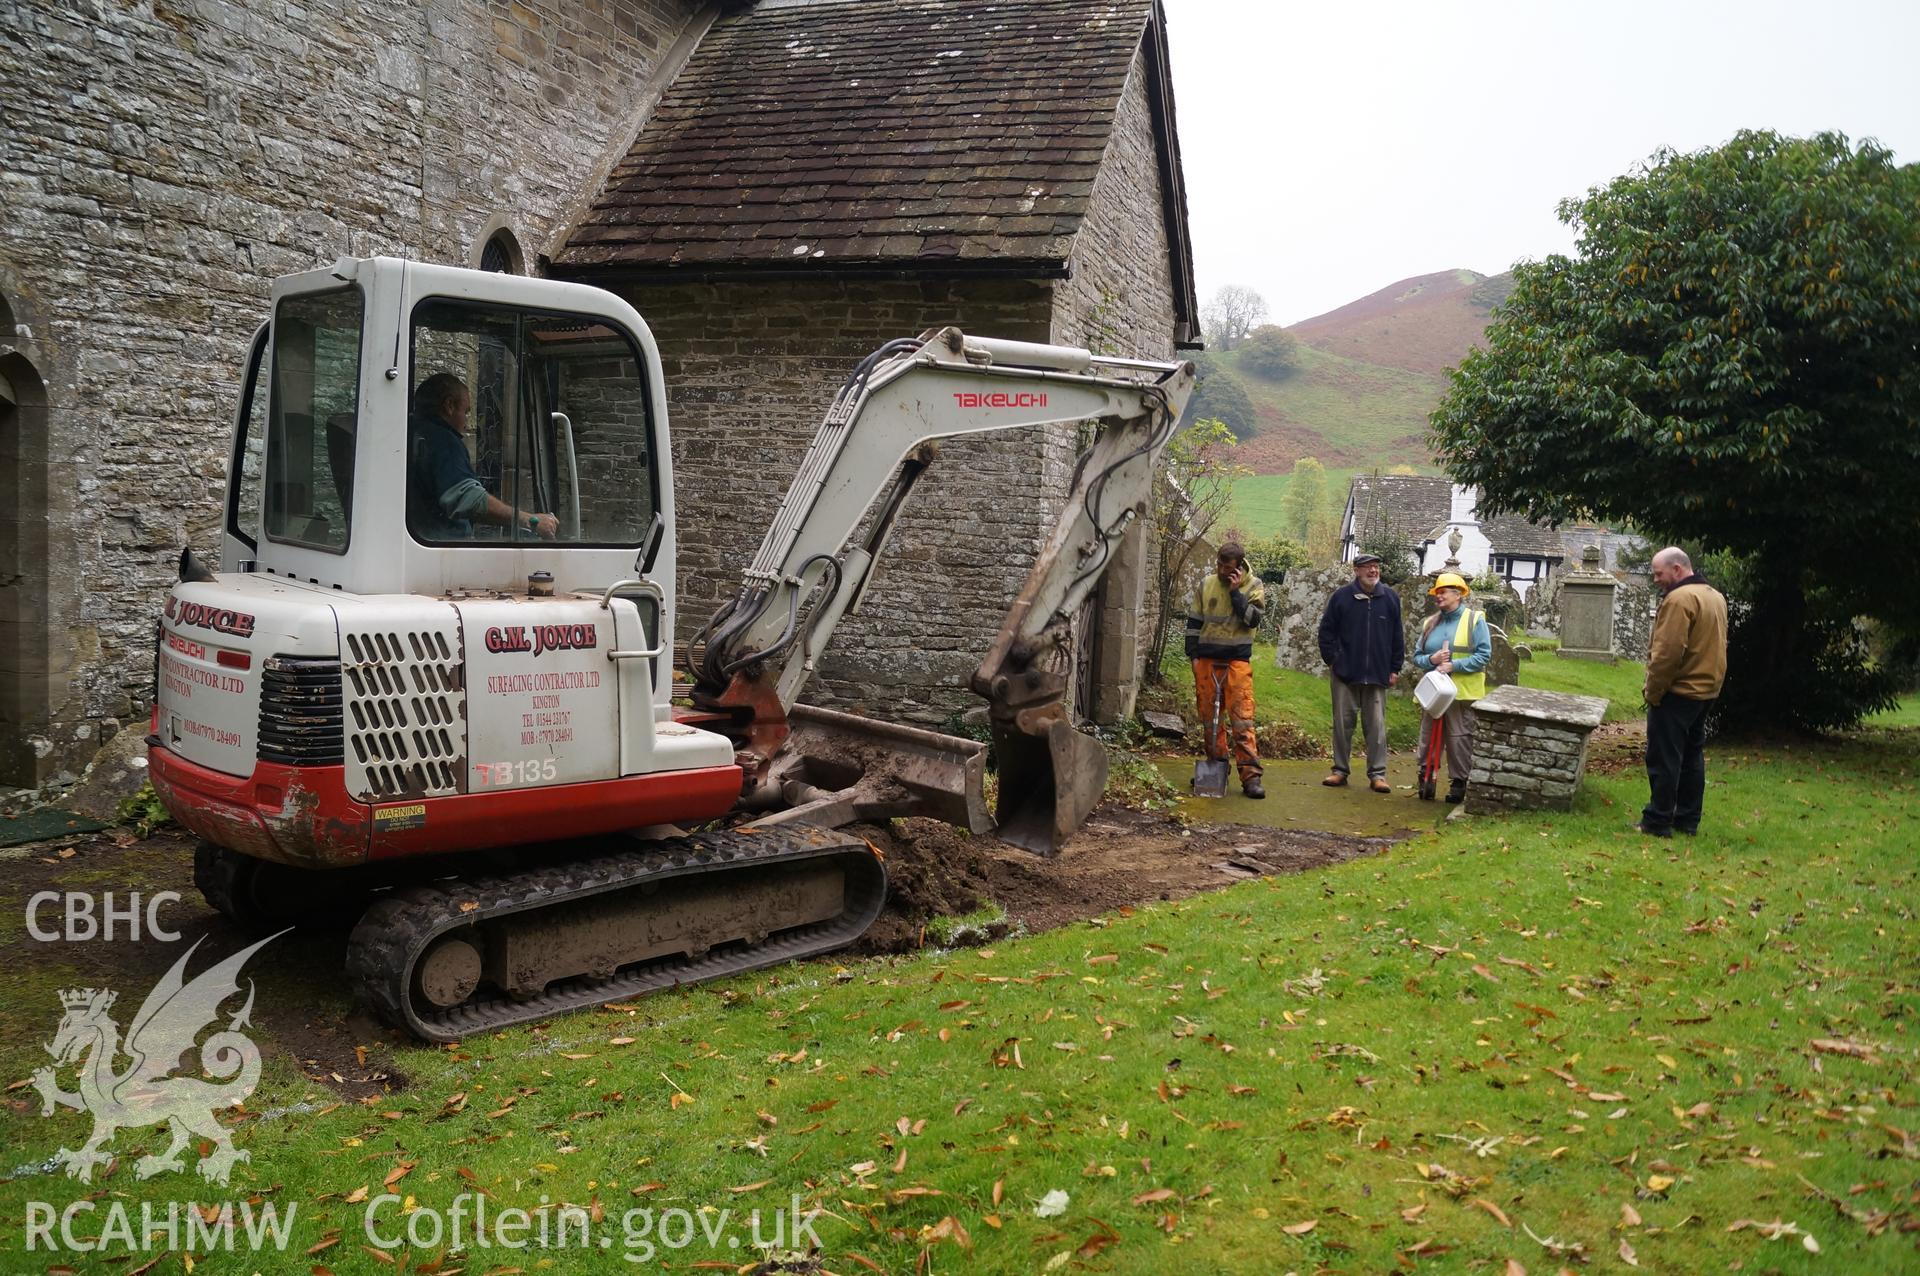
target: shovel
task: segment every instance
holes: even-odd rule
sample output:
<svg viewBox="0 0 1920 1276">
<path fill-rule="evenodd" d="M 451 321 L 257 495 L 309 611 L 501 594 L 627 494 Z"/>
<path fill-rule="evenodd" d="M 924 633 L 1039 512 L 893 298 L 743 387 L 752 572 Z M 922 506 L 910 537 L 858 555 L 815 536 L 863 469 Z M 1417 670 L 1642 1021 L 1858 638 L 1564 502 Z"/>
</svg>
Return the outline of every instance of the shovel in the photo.
<svg viewBox="0 0 1920 1276">
<path fill-rule="evenodd" d="M 1230 771 L 1228 758 L 1214 756 L 1219 727 L 1224 709 L 1225 681 L 1217 664 L 1213 669 L 1214 692 L 1213 715 L 1207 725 L 1206 743 L 1207 757 L 1197 763 L 1191 786 L 1196 796 L 1222 798 L 1226 795 Z"/>
</svg>

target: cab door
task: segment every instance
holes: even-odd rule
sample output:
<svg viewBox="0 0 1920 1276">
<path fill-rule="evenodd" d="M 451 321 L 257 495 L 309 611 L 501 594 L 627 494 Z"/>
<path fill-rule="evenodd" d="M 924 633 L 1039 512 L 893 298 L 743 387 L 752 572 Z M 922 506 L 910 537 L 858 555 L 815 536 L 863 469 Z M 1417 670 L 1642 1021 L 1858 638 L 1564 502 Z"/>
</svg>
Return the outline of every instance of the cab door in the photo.
<svg viewBox="0 0 1920 1276">
<path fill-rule="evenodd" d="M 266 371 L 271 365 L 271 325 L 262 323 L 252 338 L 241 394 L 237 405 L 227 472 L 226 516 L 220 548 L 219 571 L 232 572 L 249 571 L 256 556 L 261 529 L 261 494 L 267 415 Z"/>
</svg>

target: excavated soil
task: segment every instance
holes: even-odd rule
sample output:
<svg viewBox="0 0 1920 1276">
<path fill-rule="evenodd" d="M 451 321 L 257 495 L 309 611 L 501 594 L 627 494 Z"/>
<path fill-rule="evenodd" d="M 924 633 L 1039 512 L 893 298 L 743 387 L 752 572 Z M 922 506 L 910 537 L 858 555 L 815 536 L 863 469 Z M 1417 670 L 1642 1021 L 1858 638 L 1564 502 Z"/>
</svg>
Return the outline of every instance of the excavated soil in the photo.
<svg viewBox="0 0 1920 1276">
<path fill-rule="evenodd" d="M 967 915 L 991 901 L 1007 913 L 1005 927 L 1038 932 L 1135 904 L 1181 898 L 1252 876 L 1307 870 L 1384 850 L 1393 840 L 1240 825 L 1182 825 L 1167 816 L 1142 813 L 1104 802 L 1077 836 L 1054 858 L 1044 858 L 985 837 L 970 837 L 946 825 L 928 820 L 895 820 L 887 826 L 861 826 L 855 829 L 885 854 L 891 884 L 887 909 L 861 940 L 856 951 L 885 954 L 909 951 L 927 945 L 926 924 L 935 917 Z"/>
</svg>

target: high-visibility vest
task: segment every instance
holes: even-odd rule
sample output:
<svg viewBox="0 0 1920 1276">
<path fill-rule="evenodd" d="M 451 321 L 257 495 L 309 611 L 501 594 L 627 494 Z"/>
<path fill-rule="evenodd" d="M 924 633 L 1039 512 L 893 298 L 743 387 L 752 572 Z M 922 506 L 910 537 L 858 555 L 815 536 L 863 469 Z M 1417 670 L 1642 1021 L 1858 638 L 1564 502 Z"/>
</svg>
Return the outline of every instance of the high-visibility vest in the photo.
<svg viewBox="0 0 1920 1276">
<path fill-rule="evenodd" d="M 1211 654 L 1213 658 L 1227 658 L 1227 652 L 1241 653 L 1233 658 L 1250 658 L 1255 629 L 1243 624 L 1233 611 L 1231 591 L 1215 572 L 1209 572 L 1195 589 L 1187 615 L 1186 635 L 1196 641 L 1203 655 Z M 1258 577 L 1251 577 L 1242 585 L 1242 592 L 1250 608 L 1264 604 L 1263 584 Z"/>
<path fill-rule="evenodd" d="M 1463 605 L 1459 608 L 1460 618 L 1457 623 L 1452 643 L 1453 658 L 1456 662 L 1473 650 L 1472 633 L 1477 623 L 1484 615 Z M 1455 672 L 1450 675 L 1456 687 L 1456 700 L 1463 701 L 1477 700 L 1486 696 L 1486 676 L 1483 670 L 1474 674 Z"/>
</svg>

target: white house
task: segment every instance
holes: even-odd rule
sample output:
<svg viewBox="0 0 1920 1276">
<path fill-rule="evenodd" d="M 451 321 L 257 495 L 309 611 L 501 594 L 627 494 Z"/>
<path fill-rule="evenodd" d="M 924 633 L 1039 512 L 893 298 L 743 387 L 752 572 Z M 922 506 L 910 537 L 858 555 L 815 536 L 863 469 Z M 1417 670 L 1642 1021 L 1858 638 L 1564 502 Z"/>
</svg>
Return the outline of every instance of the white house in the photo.
<svg viewBox="0 0 1920 1276">
<path fill-rule="evenodd" d="M 1409 541 L 1421 558 L 1421 573 L 1431 576 L 1443 569 L 1448 558 L 1457 558 L 1460 573 L 1471 578 L 1491 569 L 1503 577 L 1523 599 L 1534 585 L 1559 569 L 1566 556 L 1562 531 L 1512 515 L 1482 519 L 1476 511 L 1478 489 L 1453 484 L 1446 477 L 1407 475 L 1356 475 L 1352 482 L 1341 525 L 1341 561 L 1351 561 L 1359 544 L 1384 526 Z"/>
</svg>

